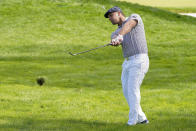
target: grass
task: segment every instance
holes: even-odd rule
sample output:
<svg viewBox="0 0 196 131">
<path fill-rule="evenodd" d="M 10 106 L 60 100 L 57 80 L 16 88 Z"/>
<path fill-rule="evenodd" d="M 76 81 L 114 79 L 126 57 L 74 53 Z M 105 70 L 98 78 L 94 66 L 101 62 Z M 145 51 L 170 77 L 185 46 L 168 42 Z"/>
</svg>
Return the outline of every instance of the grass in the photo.
<svg viewBox="0 0 196 131">
<path fill-rule="evenodd" d="M 120 1 L 126 1 L 128 2 L 140 4 L 149 6 L 160 7 L 176 7 L 174 8 L 179 7 L 190 7 L 188 8 L 192 7 L 190 8 L 196 7 L 196 3 L 195 0 L 117 0 Z"/>
<path fill-rule="evenodd" d="M 195 130 L 196 116 L 195 94 L 196 80 L 195 76 L 196 72 L 194 69 L 195 65 L 196 57 L 195 49 L 196 45 L 196 19 L 188 16 L 181 16 L 177 14 L 157 8 L 144 6 L 123 2 L 95 0 L 47 0 L 49 1 L 41 0 L 1 0 L 0 5 L 0 89 L 0 130 L 108 130 L 136 130 L 140 131 L 145 130 L 153 131 L 157 130 L 166 131 L 190 131 Z M 150 125 L 139 125 L 132 127 L 127 127 L 126 124 L 128 117 L 128 107 L 122 92 L 120 79 L 121 71 L 122 56 L 121 48 L 108 47 L 74 57 L 69 55 L 68 52 L 78 52 L 105 44 L 110 41 L 110 33 L 117 28 L 111 25 L 109 21 L 103 17 L 104 11 L 114 5 L 119 5 L 124 11 L 127 16 L 134 12 L 139 13 L 142 17 L 144 22 L 148 44 L 150 61 L 150 68 L 141 88 L 142 99 L 141 104 L 145 113 L 150 121 Z M 41 87 L 37 85 L 35 79 L 40 76 L 44 76 L 46 80 L 46 84 Z"/>
<path fill-rule="evenodd" d="M 156 7 L 168 10 L 173 12 L 182 13 L 187 13 L 196 12 L 196 1 L 194 0 L 117 0 L 120 1 L 125 1 L 137 4 L 148 6 Z"/>
</svg>

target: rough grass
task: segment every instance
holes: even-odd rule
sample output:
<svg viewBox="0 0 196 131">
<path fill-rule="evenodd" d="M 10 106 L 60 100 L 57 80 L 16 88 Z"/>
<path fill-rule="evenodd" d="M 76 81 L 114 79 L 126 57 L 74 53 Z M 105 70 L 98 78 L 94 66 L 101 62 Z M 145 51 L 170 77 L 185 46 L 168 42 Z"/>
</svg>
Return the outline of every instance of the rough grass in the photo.
<svg viewBox="0 0 196 131">
<path fill-rule="evenodd" d="M 131 2 L 131 3 L 143 5 L 148 6 L 160 8 L 166 10 L 167 10 L 178 13 L 193 13 L 191 12 L 195 13 L 196 11 L 196 1 L 194 0 L 116 0 L 119 1 L 124 1 Z"/>
<path fill-rule="evenodd" d="M 195 49 L 196 45 L 196 19 L 191 17 L 178 15 L 161 9 L 123 2 L 95 0 L 73 0 L 51 0 L 47 1 L 43 0 L 2 0 L 0 4 L 0 93 L 0 130 L 108 130 L 147 130 L 152 131 L 156 130 L 169 131 L 186 130 L 190 131 L 195 130 L 196 116 L 195 94 L 196 80 L 195 76 L 196 72 L 194 68 L 195 67 L 196 55 Z M 109 21 L 102 16 L 106 10 L 114 5 L 121 6 L 127 16 L 133 13 L 138 13 L 142 16 L 145 26 L 149 50 L 150 64 L 150 69 L 145 79 L 141 88 L 142 100 L 141 104 L 150 121 L 150 125 L 138 125 L 134 127 L 127 127 L 126 124 L 128 117 L 128 107 L 122 93 L 120 79 L 121 71 L 122 55 L 121 48 L 108 47 L 85 54 L 73 57 L 68 54 L 69 50 L 74 53 L 105 44 L 110 41 L 110 34 L 117 26 L 112 26 Z M 46 84 L 41 87 L 36 84 L 36 77 L 43 76 L 46 80 Z"/>
<path fill-rule="evenodd" d="M 196 1 L 194 0 L 116 0 L 119 1 L 125 1 L 133 3 L 136 3 L 149 6 L 160 7 L 171 7 L 178 8 L 187 7 L 191 8 L 189 7 L 193 8 L 196 7 Z"/>
</svg>

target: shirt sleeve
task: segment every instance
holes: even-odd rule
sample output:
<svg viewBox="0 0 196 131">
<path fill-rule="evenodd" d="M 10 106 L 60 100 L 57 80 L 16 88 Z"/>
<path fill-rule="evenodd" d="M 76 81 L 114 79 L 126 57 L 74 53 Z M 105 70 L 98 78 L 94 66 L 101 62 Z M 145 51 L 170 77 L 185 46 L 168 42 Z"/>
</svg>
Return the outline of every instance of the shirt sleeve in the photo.
<svg viewBox="0 0 196 131">
<path fill-rule="evenodd" d="M 133 19 L 131 20 L 136 20 L 138 23 L 139 25 L 141 21 L 141 17 L 137 14 L 131 14 L 129 18 L 129 20 Z"/>
</svg>

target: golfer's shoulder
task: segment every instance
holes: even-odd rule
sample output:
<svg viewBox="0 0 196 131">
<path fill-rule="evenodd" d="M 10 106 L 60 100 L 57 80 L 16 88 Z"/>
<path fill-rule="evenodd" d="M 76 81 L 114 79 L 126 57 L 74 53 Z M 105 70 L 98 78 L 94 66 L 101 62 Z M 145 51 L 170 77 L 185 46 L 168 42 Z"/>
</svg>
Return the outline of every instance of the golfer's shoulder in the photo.
<svg viewBox="0 0 196 131">
<path fill-rule="evenodd" d="M 141 16 L 139 14 L 135 13 L 134 13 L 130 15 L 129 18 L 130 19 L 139 19 L 137 20 L 141 19 Z"/>
<path fill-rule="evenodd" d="M 139 24 L 139 26 L 141 22 L 142 24 L 142 19 L 139 14 L 134 13 L 129 16 L 129 20 L 136 20 Z"/>
</svg>

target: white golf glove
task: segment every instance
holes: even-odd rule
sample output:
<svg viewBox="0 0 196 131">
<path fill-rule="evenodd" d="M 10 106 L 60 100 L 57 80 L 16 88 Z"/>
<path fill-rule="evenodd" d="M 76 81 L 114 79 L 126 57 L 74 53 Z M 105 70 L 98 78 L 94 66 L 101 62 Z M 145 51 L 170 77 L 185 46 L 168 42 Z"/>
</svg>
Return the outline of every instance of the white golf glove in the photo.
<svg viewBox="0 0 196 131">
<path fill-rule="evenodd" d="M 113 45 L 119 45 L 123 40 L 123 35 L 118 34 L 115 38 L 113 38 L 111 42 L 112 42 Z"/>
</svg>

